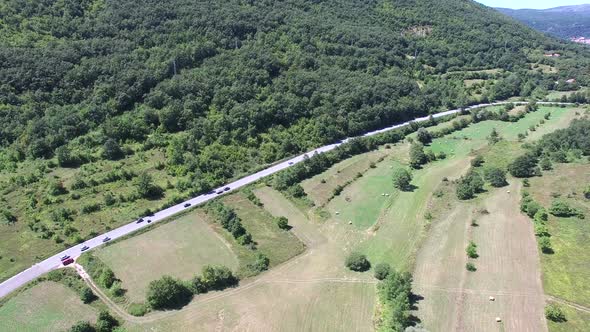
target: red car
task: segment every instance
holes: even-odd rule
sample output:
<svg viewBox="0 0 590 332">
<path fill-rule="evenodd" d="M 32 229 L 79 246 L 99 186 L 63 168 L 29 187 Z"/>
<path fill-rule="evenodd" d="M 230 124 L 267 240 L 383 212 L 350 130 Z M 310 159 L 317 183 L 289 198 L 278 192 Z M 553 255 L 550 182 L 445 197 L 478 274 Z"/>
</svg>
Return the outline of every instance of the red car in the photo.
<svg viewBox="0 0 590 332">
<path fill-rule="evenodd" d="M 66 266 L 74 262 L 74 259 L 70 257 L 71 258 L 68 258 L 62 261 L 63 265 Z"/>
</svg>

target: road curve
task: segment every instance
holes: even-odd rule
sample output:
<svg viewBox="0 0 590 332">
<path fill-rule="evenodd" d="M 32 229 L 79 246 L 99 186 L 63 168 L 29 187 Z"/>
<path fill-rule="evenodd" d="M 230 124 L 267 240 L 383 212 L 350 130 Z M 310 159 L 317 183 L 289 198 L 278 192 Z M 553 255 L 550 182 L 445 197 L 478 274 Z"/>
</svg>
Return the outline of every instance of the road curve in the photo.
<svg viewBox="0 0 590 332">
<path fill-rule="evenodd" d="M 44 274 L 61 266 L 60 256 L 68 255 L 75 258 L 80 257 L 82 246 L 88 246 L 91 250 L 104 244 L 103 239 L 109 237 L 111 241 L 129 234 L 148 226 L 147 221 L 138 224 L 135 220 L 127 224 L 86 241 L 81 244 L 71 247 L 44 260 L 8 279 L 0 284 L 0 298 Z M 185 204 L 191 204 L 190 208 L 207 202 L 217 197 L 238 189 L 301 162 L 308 156 L 333 150 L 341 144 L 348 142 L 351 138 L 346 138 L 340 142 L 321 147 L 276 164 L 265 169 L 220 187 L 211 193 L 203 194 L 155 213 L 151 216 L 143 219 L 150 219 L 153 224 L 186 210 Z M 406 126 L 413 122 L 420 122 L 427 121 L 430 116 L 425 116 L 413 120 L 366 133 L 362 137 L 368 137 Z M 465 109 L 468 110 L 490 106 L 506 104 L 510 102 L 499 102 L 474 105 Z M 461 109 L 454 109 L 431 115 L 436 118 L 458 113 Z M 540 104 L 574 105 L 570 103 L 536 102 Z M 528 104 L 528 102 L 511 102 L 515 104 Z M 231 188 L 227 191 L 222 190 L 227 187 Z M 223 194 L 216 194 L 221 190 Z"/>
</svg>

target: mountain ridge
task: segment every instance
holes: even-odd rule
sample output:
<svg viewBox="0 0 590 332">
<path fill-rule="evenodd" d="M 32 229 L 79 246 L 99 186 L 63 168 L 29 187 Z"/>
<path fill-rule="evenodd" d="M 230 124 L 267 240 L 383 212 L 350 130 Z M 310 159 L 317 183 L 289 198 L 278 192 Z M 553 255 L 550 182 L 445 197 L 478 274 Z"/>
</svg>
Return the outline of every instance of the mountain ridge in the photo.
<svg viewBox="0 0 590 332">
<path fill-rule="evenodd" d="M 584 4 L 580 5 L 563 6 L 545 9 L 522 9 L 494 8 L 502 13 L 512 17 L 533 28 L 540 31 L 560 38 L 566 39 L 583 36 L 590 37 L 590 4 Z"/>
</svg>

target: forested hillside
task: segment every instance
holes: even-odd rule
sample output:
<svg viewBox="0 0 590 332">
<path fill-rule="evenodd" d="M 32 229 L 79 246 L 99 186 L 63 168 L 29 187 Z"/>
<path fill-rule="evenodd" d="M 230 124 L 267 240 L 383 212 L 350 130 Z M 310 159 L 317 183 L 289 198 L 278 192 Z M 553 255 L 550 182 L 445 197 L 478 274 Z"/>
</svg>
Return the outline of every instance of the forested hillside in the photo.
<svg viewBox="0 0 590 332">
<path fill-rule="evenodd" d="M 0 225 L 1 255 L 11 246 L 22 253 L 42 249 L 45 254 L 54 250 L 50 245 L 69 245 L 139 214 L 139 207 L 159 208 L 147 200 L 160 200 L 164 205 L 209 189 L 261 165 L 341 138 L 442 109 L 519 95 L 540 98 L 555 87 L 554 81 L 575 78 L 580 86 L 590 83 L 588 50 L 548 38 L 480 4 L 466 0 L 369 0 L 211 1 L 177 0 L 5 0 L 0 3 L 0 182 L 3 197 L 0 206 L 5 223 Z M 0 261 L 0 271 L 19 270 L 5 259 Z M 542 57 L 548 50 L 562 53 L 560 60 Z M 533 70 L 533 66 L 548 66 L 554 71 Z M 466 85 L 466 79 L 480 80 L 476 85 Z"/>
<path fill-rule="evenodd" d="M 590 38 L 590 4 L 584 5 L 559 7 L 541 10 L 527 9 L 516 10 L 505 8 L 498 8 L 499 11 L 516 19 L 538 30 L 564 39 L 568 39 L 574 37 L 586 37 Z"/>
</svg>

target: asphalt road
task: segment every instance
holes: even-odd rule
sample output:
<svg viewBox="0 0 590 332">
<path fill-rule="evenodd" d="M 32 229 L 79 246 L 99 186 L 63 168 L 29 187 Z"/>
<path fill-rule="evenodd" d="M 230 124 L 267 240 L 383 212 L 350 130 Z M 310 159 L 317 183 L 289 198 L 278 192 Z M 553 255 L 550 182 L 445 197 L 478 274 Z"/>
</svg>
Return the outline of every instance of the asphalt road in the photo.
<svg viewBox="0 0 590 332">
<path fill-rule="evenodd" d="M 347 138 L 338 143 L 328 145 L 321 147 L 279 163 L 263 170 L 225 185 L 215 190 L 215 193 L 201 195 L 155 213 L 149 217 L 144 217 L 145 221 L 137 224 L 135 220 L 125 225 L 93 238 L 81 244 L 71 247 L 40 262 L 14 276 L 0 284 L 0 297 L 3 297 L 11 292 L 42 275 L 61 266 L 60 256 L 68 255 L 75 258 L 80 257 L 82 246 L 89 246 L 89 251 L 104 244 L 103 239 L 109 237 L 111 241 L 148 226 L 147 219 L 155 223 L 165 219 L 187 209 L 183 206 L 187 203 L 191 204 L 189 208 L 206 202 L 257 181 L 264 177 L 278 172 L 302 161 L 307 156 L 332 150 L 351 139 Z M 369 132 L 363 135 L 366 137 L 375 135 L 408 125 L 412 121 L 409 121 L 385 128 Z M 460 112 L 459 108 L 454 110 L 450 110 L 432 115 L 435 119 Z M 466 109 L 472 109 L 495 105 L 501 105 L 508 102 L 498 102 L 500 103 L 482 104 L 472 106 Z M 429 116 L 414 119 L 415 122 L 422 122 L 428 120 Z M 217 194 L 217 192 L 228 186 L 231 189 L 221 194 Z M 536 104 L 560 104 L 558 103 L 547 103 L 539 102 Z M 514 102 L 514 104 L 528 104 L 525 102 Z M 570 105 L 569 103 L 561 103 L 563 104 Z"/>
</svg>

